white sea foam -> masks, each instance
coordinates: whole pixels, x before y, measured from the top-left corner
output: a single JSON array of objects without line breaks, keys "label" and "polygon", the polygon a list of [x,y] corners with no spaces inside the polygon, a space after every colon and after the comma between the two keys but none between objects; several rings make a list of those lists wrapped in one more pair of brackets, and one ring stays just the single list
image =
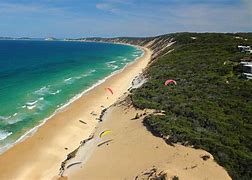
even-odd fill
[{"label": "white sea foam", "polygon": [[39,100],[36,100],[32,102],[27,102],[26,104],[27,106],[31,106],[35,105],[38,101]]},{"label": "white sea foam", "polygon": [[[38,101],[39,100],[34,100],[36,101],[28,102],[26,104],[26,108],[29,110],[31,110],[35,108]],[[41,100],[43,100],[42,98]],[[39,99],[40,101],[40,98]]]},{"label": "white sea foam", "polygon": [[83,78],[81,76],[78,76],[74,78],[77,79],[77,80]]},{"label": "white sea foam", "polygon": [[35,94],[40,95],[44,95],[49,93],[50,91],[49,86],[47,86],[49,87],[45,86],[41,88],[40,89],[35,91]]},{"label": "white sea foam", "polygon": [[120,66],[115,65],[111,68],[116,69]]},{"label": "white sea foam", "polygon": [[28,105],[27,106],[26,105],[27,109],[31,110],[35,108],[37,106],[35,105],[30,105],[32,106]]},{"label": "white sea foam", "polygon": [[0,120],[8,120],[11,116],[6,117],[4,116],[0,116]]},{"label": "white sea foam", "polygon": [[21,112],[15,112],[15,113],[10,116],[9,115],[6,119],[6,117],[1,119],[6,124],[15,124],[15,123],[23,120],[24,116],[25,115]]},{"label": "white sea foam", "polygon": [[69,84],[71,84],[76,80],[72,77],[64,79],[64,83]]},{"label": "white sea foam", "polygon": [[18,119],[17,115],[18,117],[18,113],[15,113],[11,116],[6,117],[4,116],[0,116],[0,120],[6,124],[13,124],[17,121],[19,121],[15,119]]},{"label": "white sea foam", "polygon": [[12,118],[7,121],[8,124],[14,124],[18,122],[23,120],[23,118],[21,117],[14,117],[16,118]]},{"label": "white sea foam", "polygon": [[49,94],[55,95],[61,92],[61,90],[56,90],[58,91],[52,92]]},{"label": "white sea foam", "polygon": [[[36,103],[36,109],[40,110],[41,111],[51,103],[48,101],[42,101],[44,102],[40,101],[37,105]],[[36,113],[42,113],[38,111],[37,111]]]},{"label": "white sea foam", "polygon": [[84,77],[91,76],[92,74],[93,73],[97,71],[94,69],[92,70],[91,70],[81,76]]},{"label": "white sea foam", "polygon": [[117,65],[109,65],[108,67],[114,70],[115,69],[119,68],[118,67]]},{"label": "white sea foam", "polygon": [[17,112],[12,115],[7,117],[1,116],[0,117],[0,121],[1,119],[4,123],[9,124],[13,124],[18,121],[20,121],[16,119],[18,119],[17,115],[18,117],[18,113]]},{"label": "white sea foam", "polygon": [[12,132],[8,132],[3,130],[0,130],[0,141],[5,139],[12,134]]},{"label": "white sea foam", "polygon": [[73,78],[71,77],[69,78],[64,79],[65,82],[69,81]]},{"label": "white sea foam", "polygon": [[92,75],[90,74],[83,74],[82,77],[86,77]]},{"label": "white sea foam", "polygon": [[106,63],[111,64],[116,63],[116,61],[115,61],[110,61]]},{"label": "white sea foam", "polygon": [[109,62],[104,63],[106,64],[108,68],[115,69],[117,69],[119,67],[113,63],[116,63],[116,61],[111,61]]}]

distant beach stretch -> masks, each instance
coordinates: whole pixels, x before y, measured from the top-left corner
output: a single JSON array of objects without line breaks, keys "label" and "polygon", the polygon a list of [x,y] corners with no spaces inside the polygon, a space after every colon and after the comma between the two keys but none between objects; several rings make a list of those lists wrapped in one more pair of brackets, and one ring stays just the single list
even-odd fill
[{"label": "distant beach stretch", "polygon": [[[15,179],[15,177],[19,177],[19,179],[50,179],[58,174],[61,163],[71,151],[78,147],[79,143],[90,135],[94,129],[98,121],[99,115],[103,109],[108,107],[117,101],[128,89],[132,84],[132,80],[148,65],[151,55],[150,50],[144,48],[140,51],[132,46],[128,46],[132,52],[133,57],[131,61],[136,58],[134,52],[139,53],[139,58],[135,61],[127,66],[121,71],[113,74],[95,86],[95,88],[91,88],[70,104],[49,118],[45,124],[39,128],[35,134],[23,141],[17,144],[0,156],[0,164],[1,164],[7,161],[16,163],[8,163],[8,165],[0,167],[0,179]],[[49,93],[47,87],[43,87],[38,91],[41,93]],[[30,101],[25,105],[32,107],[39,102],[34,101]],[[111,61],[111,58],[110,61],[106,62],[107,66],[112,66],[116,60]],[[64,83],[72,80],[68,73],[68,78],[62,79]],[[120,63],[125,62],[127,57],[121,57]],[[113,90],[113,94],[107,90],[108,87]],[[124,45],[115,45],[105,44],[111,46],[117,46],[121,47]],[[42,169],[47,169],[45,173],[41,173]],[[100,67],[102,71],[106,66]],[[13,169],[16,169],[14,174],[12,173]],[[126,55],[130,55],[127,50]],[[143,50],[145,53],[141,54]],[[65,88],[68,87],[66,83]],[[52,91],[55,93],[58,91]],[[126,65],[127,62],[123,64]]]}]

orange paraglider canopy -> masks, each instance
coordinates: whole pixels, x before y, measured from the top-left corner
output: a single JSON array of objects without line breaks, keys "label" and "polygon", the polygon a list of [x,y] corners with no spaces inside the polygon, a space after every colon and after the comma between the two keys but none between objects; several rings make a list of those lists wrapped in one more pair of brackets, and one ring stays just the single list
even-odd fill
[{"label": "orange paraglider canopy", "polygon": [[176,81],[171,79],[167,80],[166,80],[164,84],[166,86],[170,84],[172,84],[177,85]]},{"label": "orange paraglider canopy", "polygon": [[113,96],[113,92],[112,89],[108,87],[108,88],[105,89],[108,90]]}]

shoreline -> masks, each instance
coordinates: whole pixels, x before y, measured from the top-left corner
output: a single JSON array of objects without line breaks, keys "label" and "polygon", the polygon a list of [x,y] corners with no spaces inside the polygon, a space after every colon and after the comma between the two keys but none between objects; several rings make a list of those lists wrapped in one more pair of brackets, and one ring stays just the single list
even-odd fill
[{"label": "shoreline", "polygon": [[[46,122],[52,118],[58,113],[59,113],[69,106],[84,95],[90,91],[106,81],[106,80],[119,73],[120,73],[126,68],[132,64],[134,64],[138,59],[143,57],[145,53],[145,52],[144,48],[137,45],[133,45],[125,43],[111,43],[114,44],[118,44],[130,46],[134,47],[141,50],[142,52],[142,54],[138,57],[136,58],[132,61],[126,64],[122,69],[118,69],[102,79],[99,80],[95,83],[89,87],[85,90],[78,94],[77,94],[64,104],[56,109],[50,116],[46,117],[36,126],[26,132],[15,141],[14,143],[8,144],[0,148],[0,156],[10,149],[17,145],[18,144],[24,141],[28,138],[34,135],[40,127],[42,127]],[[96,42],[97,43],[110,43],[108,42]],[[78,42],[84,42],[82,41],[75,41]],[[95,41],[89,41],[91,42],[95,42]]]},{"label": "shoreline", "polygon": [[[151,58],[151,51],[148,49],[143,47],[140,49],[145,50],[141,57],[139,57],[135,60],[129,63],[123,68],[115,72],[108,76],[100,82],[82,93],[79,98],[76,99],[63,108],[51,117],[38,127],[36,129],[35,133],[28,133],[29,136],[16,144],[2,154],[0,156],[0,163],[4,164],[8,162],[8,165],[4,167],[0,167],[0,171],[5,173],[0,174],[1,179],[14,179],[14,177],[19,177],[19,179],[49,179],[58,174],[61,162],[65,159],[67,154],[76,148],[82,140],[89,136],[98,123],[95,116],[89,113],[90,111],[99,114],[103,108],[111,105],[126,92],[130,86],[131,82],[135,76],[142,72],[143,68],[147,66]],[[104,92],[104,87],[107,87],[111,82],[116,92],[112,97]],[[86,126],[78,121],[83,120],[88,124]],[[46,172],[40,172],[43,168],[48,169]],[[99,96],[100,97],[99,102],[95,102]],[[32,166],[34,172],[30,172]],[[19,153],[22,153],[22,157],[20,157]],[[34,154],[33,153],[39,154],[39,157]],[[13,173],[13,169],[15,169],[15,173]],[[125,81],[126,84],[122,85]]]}]

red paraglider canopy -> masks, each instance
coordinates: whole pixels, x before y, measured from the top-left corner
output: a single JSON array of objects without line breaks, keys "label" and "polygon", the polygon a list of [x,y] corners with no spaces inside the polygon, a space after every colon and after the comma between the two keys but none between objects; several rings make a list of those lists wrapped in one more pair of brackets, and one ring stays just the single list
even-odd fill
[{"label": "red paraglider canopy", "polygon": [[175,85],[177,85],[176,81],[171,79],[167,80],[166,80],[164,84],[166,86],[170,84],[171,83]]},{"label": "red paraglider canopy", "polygon": [[108,88],[105,89],[108,90],[113,96],[113,92],[112,89],[108,87]]}]

